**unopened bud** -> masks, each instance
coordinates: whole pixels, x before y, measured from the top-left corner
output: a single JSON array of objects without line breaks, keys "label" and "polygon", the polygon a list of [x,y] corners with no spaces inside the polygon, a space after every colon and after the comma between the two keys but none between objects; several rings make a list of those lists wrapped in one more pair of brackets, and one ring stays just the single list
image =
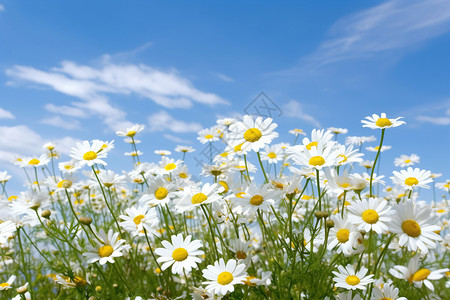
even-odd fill
[{"label": "unopened bud", "polygon": [[315,217],[318,219],[327,218],[328,216],[328,212],[324,211],[318,211],[314,212]]},{"label": "unopened bud", "polygon": [[42,217],[48,219],[49,219],[49,218],[51,215],[51,211],[47,209],[48,210],[44,210],[41,214]]},{"label": "unopened bud", "polygon": [[42,204],[38,202],[36,203],[30,207],[32,209],[36,211],[37,211],[37,210],[41,205]]},{"label": "unopened bud", "polygon": [[28,283],[26,283],[26,284],[16,289],[16,292],[19,294],[25,294],[28,290]]},{"label": "unopened bud", "polygon": [[330,219],[329,218],[326,222],[326,226],[329,228],[333,228],[335,225],[334,221]]},{"label": "unopened bud", "polygon": [[93,221],[91,217],[80,217],[79,219],[80,223],[84,224],[85,225],[89,226],[92,222]]}]

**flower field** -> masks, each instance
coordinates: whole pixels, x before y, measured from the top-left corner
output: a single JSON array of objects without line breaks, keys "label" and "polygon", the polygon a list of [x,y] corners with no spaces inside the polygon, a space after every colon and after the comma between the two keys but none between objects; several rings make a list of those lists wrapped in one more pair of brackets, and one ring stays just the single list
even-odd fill
[{"label": "flower field", "polygon": [[[43,144],[44,153],[31,157],[19,157],[13,163],[27,174],[26,189],[13,196],[8,190],[8,181],[15,180],[6,172],[0,172],[2,195],[0,199],[0,299],[342,299],[390,300],[399,299],[450,299],[450,209],[447,198],[450,192],[450,180],[441,180],[438,175],[415,166],[420,160],[419,156],[406,154],[393,161],[396,171],[390,174],[379,174],[380,159],[386,149],[383,140],[393,130],[405,124],[402,118],[389,118],[385,113],[364,118],[361,125],[366,128],[368,136],[347,136],[348,129],[332,128],[305,132],[299,129],[291,129],[292,141],[274,143],[279,129],[272,119],[247,115],[240,119],[218,119],[216,125],[198,132],[198,139],[204,147],[205,161],[199,173],[185,162],[186,158],[201,152],[189,146],[178,146],[175,151],[157,150],[161,160],[150,162],[144,161],[145,144],[138,140],[145,125],[138,125],[116,132],[132,149],[126,155],[131,169],[124,171],[109,169],[108,154],[114,150],[114,141],[92,140],[73,145],[69,158],[60,158],[57,144]],[[423,199],[419,192],[424,189],[434,189],[436,199]],[[375,140],[377,145],[363,155],[362,148]]]}]

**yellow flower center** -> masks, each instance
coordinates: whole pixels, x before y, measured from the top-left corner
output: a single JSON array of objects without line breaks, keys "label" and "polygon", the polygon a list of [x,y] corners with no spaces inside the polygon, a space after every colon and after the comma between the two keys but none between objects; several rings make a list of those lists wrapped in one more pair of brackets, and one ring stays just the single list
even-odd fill
[{"label": "yellow flower center", "polygon": [[133,130],[129,131],[128,132],[126,135],[129,137],[134,137],[137,132]]},{"label": "yellow flower center", "polygon": [[317,141],[312,141],[314,142],[310,142],[310,143],[306,145],[306,147],[308,150],[312,150],[310,149],[314,146],[317,147],[318,143]]},{"label": "yellow flower center", "polygon": [[273,152],[271,152],[267,154],[268,157],[273,159],[277,157],[277,154]]},{"label": "yellow flower center", "polygon": [[5,288],[5,287],[9,287],[11,285],[9,283],[5,282],[4,283],[0,283],[0,287]]},{"label": "yellow flower center", "polygon": [[360,279],[356,276],[355,275],[351,275],[346,278],[346,283],[353,286],[358,285],[360,283]]},{"label": "yellow flower center", "polygon": [[168,191],[167,189],[163,187],[159,187],[155,192],[154,194],[156,199],[160,200],[164,199],[168,195]]},{"label": "yellow flower center", "polygon": [[109,257],[114,251],[113,247],[109,245],[104,245],[106,246],[102,246],[99,250],[98,253],[100,257]]},{"label": "yellow flower center", "polygon": [[255,142],[259,140],[262,136],[262,134],[260,130],[256,128],[250,128],[244,133],[244,137],[246,141],[251,142]]},{"label": "yellow flower center", "polygon": [[405,220],[402,224],[402,229],[408,236],[412,237],[416,237],[420,236],[421,232],[421,230],[420,226],[416,221],[412,220]]},{"label": "yellow flower center", "polygon": [[243,197],[244,194],[245,196],[245,192],[240,192],[235,195],[235,196],[242,199]]},{"label": "yellow flower center", "polygon": [[405,184],[409,186],[417,185],[420,182],[414,177],[408,177],[410,178],[405,179]]},{"label": "yellow flower center", "polygon": [[164,167],[166,171],[168,171],[172,170],[176,168],[176,164],[172,163],[167,164],[165,167]]},{"label": "yellow flower center", "polygon": [[350,186],[350,184],[345,182],[346,183],[337,184],[343,188],[346,188]]},{"label": "yellow flower center", "polygon": [[375,125],[379,127],[385,127],[390,126],[392,125],[391,121],[387,118],[380,118],[376,121]]},{"label": "yellow flower center", "polygon": [[63,167],[67,170],[73,169],[73,166],[71,165],[66,165]]},{"label": "yellow flower center", "polygon": [[234,147],[234,151],[237,152],[242,151],[242,147],[243,143],[239,144]]},{"label": "yellow flower center", "polygon": [[193,196],[191,200],[192,204],[200,204],[205,201],[207,200],[207,196],[203,193],[198,193],[194,195]]},{"label": "yellow flower center", "polygon": [[209,134],[207,135],[205,135],[205,139],[212,139],[213,137],[213,135]]},{"label": "yellow flower center", "polygon": [[219,284],[223,285],[227,285],[233,281],[233,276],[230,272],[226,271],[220,273],[217,280]]},{"label": "yellow flower center", "polygon": [[72,183],[70,180],[63,180],[61,181],[57,184],[57,188],[64,188],[66,189],[71,187]]},{"label": "yellow flower center", "polygon": [[245,252],[241,251],[237,251],[236,253],[236,257],[239,259],[245,259],[247,258],[247,254]]},{"label": "yellow flower center", "polygon": [[224,190],[223,193],[227,193],[229,189],[229,188],[228,184],[224,181],[219,181],[219,183],[223,188],[224,186]]},{"label": "yellow flower center", "polygon": [[362,214],[362,218],[366,223],[373,224],[377,222],[379,218],[379,217],[378,213],[375,210],[371,209],[367,209],[369,210],[365,210]]},{"label": "yellow flower center", "polygon": [[313,156],[315,157],[311,157],[310,161],[309,159],[309,164],[315,166],[320,166],[324,164],[325,164],[325,159],[323,157],[319,156]]},{"label": "yellow flower center", "polygon": [[89,151],[87,152],[83,155],[83,159],[86,160],[93,160],[97,158],[97,154],[93,151]]},{"label": "yellow flower center", "polygon": [[404,159],[404,163],[408,164],[409,163],[412,161],[410,159],[406,159],[405,161]]},{"label": "yellow flower center", "polygon": [[250,200],[250,204],[255,205],[253,206],[258,206],[262,204],[264,200],[262,196],[258,195],[254,195]]},{"label": "yellow flower center", "polygon": [[346,243],[349,239],[349,235],[350,231],[347,229],[341,229],[336,233],[336,237],[340,243]]},{"label": "yellow flower center", "polygon": [[413,274],[410,280],[413,281],[422,281],[426,279],[430,275],[431,271],[427,269],[424,268],[419,270]]},{"label": "yellow flower center", "polygon": [[385,297],[381,298],[381,300],[393,300],[393,298],[388,297]]},{"label": "yellow flower center", "polygon": [[139,225],[141,222],[144,217],[145,219],[145,216],[143,215],[139,215],[133,218],[133,222],[137,225]]},{"label": "yellow flower center", "polygon": [[40,163],[40,160],[36,159],[31,159],[28,164],[32,165],[36,165]]},{"label": "yellow flower center", "polygon": [[186,249],[182,248],[178,248],[174,250],[172,254],[172,258],[176,261],[182,261],[184,260],[188,257],[188,253]]}]

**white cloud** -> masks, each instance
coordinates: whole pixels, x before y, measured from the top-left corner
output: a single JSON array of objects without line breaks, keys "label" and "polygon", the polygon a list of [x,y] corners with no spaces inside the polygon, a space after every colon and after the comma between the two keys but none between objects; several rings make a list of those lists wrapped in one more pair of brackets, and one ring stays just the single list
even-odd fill
[{"label": "white cloud", "polygon": [[15,116],[10,112],[2,108],[0,108],[0,119],[15,119]]},{"label": "white cloud", "polygon": [[69,130],[79,129],[80,127],[80,122],[74,119],[66,119],[68,118],[63,119],[59,116],[53,116],[55,117],[46,118],[41,120],[41,123],[53,126],[58,127]]},{"label": "white cloud", "polygon": [[298,118],[316,127],[321,127],[320,122],[318,121],[312,116],[308,114],[304,113],[303,109],[300,103],[296,101],[293,100],[288,103],[284,105],[283,106],[283,112],[286,116],[296,118]]},{"label": "white cloud", "polygon": [[5,9],[4,5],[0,4],[0,11],[4,11]]},{"label": "white cloud", "polygon": [[[433,124],[438,125],[450,125],[450,99],[446,99],[446,100],[438,102],[425,101],[426,104],[419,106],[413,107],[403,112],[404,118],[414,119],[420,122]],[[408,123],[411,125],[416,123]]]},{"label": "white cloud", "polygon": [[164,134],[163,137],[167,139],[176,143],[185,144],[191,144],[192,142],[191,140],[183,139],[177,136],[176,136],[169,134]]},{"label": "white cloud", "polygon": [[80,118],[87,118],[88,116],[86,112],[81,109],[75,107],[65,106],[57,106],[53,104],[49,103],[44,106],[44,108],[48,111],[54,113],[73,117]]},{"label": "white cloud", "polygon": [[[70,61],[63,61],[60,67],[45,71],[39,70],[33,67],[16,65],[6,71],[7,76],[12,77],[14,81],[8,84],[16,83],[20,81],[35,83],[49,87],[61,93],[82,99],[84,101],[72,103],[73,108],[84,111],[88,115],[100,117],[111,129],[115,130],[133,125],[126,118],[126,113],[121,109],[111,104],[108,95],[134,95],[151,100],[162,107],[171,108],[189,108],[195,103],[206,105],[229,104],[228,102],[217,95],[201,91],[194,87],[190,81],[183,77],[174,69],[166,71],[159,70],[145,65],[121,64],[115,64],[105,59],[96,67],[76,64]],[[56,106],[47,106],[48,110],[56,110]]]},{"label": "white cloud", "polygon": [[409,0],[391,0],[366,10],[350,15],[339,20],[331,27],[329,38],[322,42],[316,51],[303,59],[303,65],[312,68],[316,68],[336,62],[351,59],[370,57],[382,52],[393,51],[405,51],[427,40],[450,31],[450,1],[442,0],[413,1]]},{"label": "white cloud", "polygon": [[450,117],[432,117],[419,115],[416,119],[423,122],[430,123],[437,125],[450,125]]},{"label": "white cloud", "polygon": [[215,72],[210,73],[215,76],[221,80],[225,82],[230,82],[230,83],[235,81],[234,79],[224,74]]},{"label": "white cloud", "polygon": [[148,117],[149,130],[154,132],[157,131],[169,131],[177,133],[181,133],[196,132],[202,129],[202,125],[198,123],[194,122],[185,122],[181,120],[178,120],[174,118],[165,111],[161,111]]}]

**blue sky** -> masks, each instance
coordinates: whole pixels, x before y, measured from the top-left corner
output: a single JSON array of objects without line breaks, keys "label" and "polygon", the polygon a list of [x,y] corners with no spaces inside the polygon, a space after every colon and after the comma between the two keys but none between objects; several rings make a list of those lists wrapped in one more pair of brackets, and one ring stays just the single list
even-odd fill
[{"label": "blue sky", "polygon": [[122,152],[130,150],[113,132],[129,124],[140,123],[147,125],[140,146],[146,160],[156,160],[155,149],[172,149],[178,144],[188,144],[200,150],[203,146],[195,140],[197,129],[212,126],[218,116],[242,115],[245,107],[263,90],[284,112],[274,120],[279,124],[280,141],[292,141],[287,131],[296,127],[309,131],[316,127],[325,128],[331,126],[349,128],[349,135],[374,135],[378,137],[380,132],[361,127],[360,120],[370,114],[385,112],[391,117],[405,116],[406,125],[388,131],[385,144],[394,146],[383,157],[382,173],[390,177],[394,158],[404,154],[416,153],[422,158],[419,167],[444,174],[442,180],[450,177],[448,151],[450,144],[450,57],[450,2],[434,0],[417,1],[108,1],[0,1],[0,170],[7,170],[22,181],[22,172],[9,163],[15,155],[40,154],[42,143],[55,140],[64,153],[79,139],[115,139],[117,148],[108,161],[113,169],[129,168],[129,161],[123,159]]}]

